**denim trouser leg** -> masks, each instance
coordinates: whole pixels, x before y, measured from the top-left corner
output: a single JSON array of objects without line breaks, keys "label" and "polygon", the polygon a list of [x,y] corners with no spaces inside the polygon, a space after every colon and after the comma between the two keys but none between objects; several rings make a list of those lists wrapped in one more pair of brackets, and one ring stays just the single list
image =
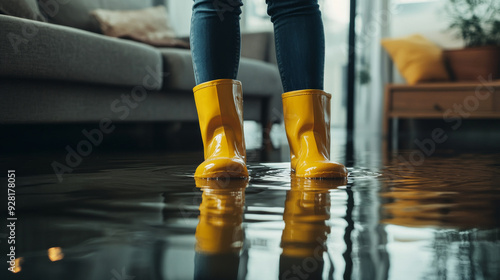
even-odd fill
[{"label": "denim trouser leg", "polygon": [[274,25],[277,61],[281,76],[283,87],[285,92],[304,89],[323,89],[325,46],[323,25],[317,0],[267,0],[268,6],[268,12]]},{"label": "denim trouser leg", "polygon": [[[319,6],[317,0],[267,0],[268,6],[268,12],[274,25],[277,59],[284,91],[290,91],[304,89],[323,89],[324,57],[324,33]],[[191,49],[196,80],[197,84],[220,78],[236,79],[240,54],[240,40],[239,17],[241,13],[241,0],[194,0],[191,30]]]},{"label": "denim trouser leg", "polygon": [[241,0],[194,0],[192,17],[190,38],[196,84],[218,79],[236,79],[238,70],[240,55],[240,31],[239,22],[241,11]]}]

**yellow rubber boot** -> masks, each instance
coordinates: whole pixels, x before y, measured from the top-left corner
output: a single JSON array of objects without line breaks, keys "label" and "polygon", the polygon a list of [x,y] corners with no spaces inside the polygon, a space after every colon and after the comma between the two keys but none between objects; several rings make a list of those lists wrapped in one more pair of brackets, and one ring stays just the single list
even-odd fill
[{"label": "yellow rubber boot", "polygon": [[331,95],[321,90],[316,90],[308,89],[289,92],[282,94],[285,127],[288,141],[290,148],[291,168],[297,177],[314,178],[345,178],[348,174],[346,169],[342,164],[330,161],[330,103]]},{"label": "yellow rubber boot", "polygon": [[197,86],[193,89],[198,115],[200,128],[204,147],[204,155],[205,161],[196,168],[195,177],[199,178],[248,177],[248,173],[246,165],[246,153],[244,140],[243,123],[242,87],[239,81],[228,79],[220,79],[203,83]]}]

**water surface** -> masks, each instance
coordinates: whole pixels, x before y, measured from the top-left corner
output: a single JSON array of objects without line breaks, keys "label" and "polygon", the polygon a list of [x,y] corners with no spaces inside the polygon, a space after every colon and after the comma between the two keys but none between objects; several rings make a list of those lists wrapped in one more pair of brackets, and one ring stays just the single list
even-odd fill
[{"label": "water surface", "polygon": [[[500,154],[444,154],[428,157],[423,164],[406,164],[412,158],[409,151],[385,156],[376,156],[371,153],[358,154],[357,159],[347,162],[350,174],[347,181],[297,179],[290,176],[289,163],[249,163],[250,180],[195,181],[192,176],[202,153],[113,154],[93,155],[60,182],[50,168],[50,162],[61,157],[46,154],[26,157],[2,157],[4,169],[15,168],[18,179],[16,189],[16,257],[21,269],[15,274],[4,269],[2,279],[209,279],[500,279]],[[2,238],[2,256],[8,251]]]}]

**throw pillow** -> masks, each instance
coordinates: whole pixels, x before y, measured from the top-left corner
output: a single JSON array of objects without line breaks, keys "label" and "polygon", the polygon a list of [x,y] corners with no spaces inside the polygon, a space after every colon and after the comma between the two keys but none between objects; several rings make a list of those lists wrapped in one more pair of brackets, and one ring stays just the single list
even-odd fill
[{"label": "throw pillow", "polygon": [[128,10],[122,11],[98,9],[90,12],[98,21],[103,34],[109,36],[113,37],[130,39],[158,47],[178,47],[189,48],[189,43],[175,38],[175,34],[169,23],[166,10],[164,6],[158,6],[139,10]]},{"label": "throw pillow", "polygon": [[40,9],[50,23],[71,27],[96,33],[101,33],[99,24],[95,18],[89,13],[96,9],[119,10],[137,10],[151,7],[154,0],[38,0]]},{"label": "throw pillow", "polygon": [[451,79],[446,69],[442,49],[438,46],[421,35],[413,35],[405,38],[393,39],[382,39],[382,45],[389,54],[401,74],[406,80],[408,84],[413,85],[420,82],[443,81],[447,81]]},{"label": "throw pillow", "polygon": [[23,18],[46,22],[46,21],[41,12],[38,5],[37,0],[2,0],[0,3],[0,13],[7,15]]}]

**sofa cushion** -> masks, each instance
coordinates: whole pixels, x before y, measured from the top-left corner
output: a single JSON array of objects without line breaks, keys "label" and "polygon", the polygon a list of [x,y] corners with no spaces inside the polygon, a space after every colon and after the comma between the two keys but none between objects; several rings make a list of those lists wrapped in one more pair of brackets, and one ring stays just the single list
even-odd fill
[{"label": "sofa cushion", "polygon": [[157,49],[143,44],[121,39],[112,38],[72,28],[46,23],[0,15],[0,37],[7,39],[0,42],[0,76],[88,82],[114,85],[131,86],[143,85],[153,89],[161,89],[162,81],[162,58]]},{"label": "sofa cushion", "polygon": [[241,56],[244,57],[256,59],[276,64],[277,65],[275,52],[274,33],[267,31],[265,32],[257,32],[245,33],[241,34]]},{"label": "sofa cushion", "polygon": [[[280,76],[277,67],[273,64],[260,61],[253,59],[241,58],[238,75],[238,79],[242,82],[244,92],[249,94],[260,95],[279,95],[282,91]],[[189,50],[166,48],[160,49],[164,59],[164,70],[165,74],[164,83],[164,88],[169,89],[192,91],[192,89],[195,85],[195,81],[191,55]]]},{"label": "sofa cushion", "polygon": [[46,21],[39,9],[38,5],[37,0],[2,0],[0,3],[0,13],[7,15],[18,17],[40,21]]},{"label": "sofa cushion", "polygon": [[[0,124],[29,123],[64,123],[87,122],[98,122],[104,118],[108,118],[115,122],[127,122],[180,121],[197,122],[198,119],[194,100],[192,95],[188,94],[184,91],[169,91],[168,93],[160,91],[148,91],[145,99],[136,100],[131,96],[131,101],[140,105],[133,108],[126,103],[122,97],[125,94],[131,95],[129,89],[111,86],[107,86],[69,82],[60,82],[36,80],[14,79],[5,79],[0,77],[0,94],[2,102],[0,102]],[[257,100],[246,99],[244,103],[244,120],[251,120],[262,121],[261,108],[262,103]],[[116,99],[121,101],[116,103]]]},{"label": "sofa cushion", "polygon": [[108,0],[104,1],[100,0],[67,0],[63,1],[49,0],[38,0],[40,8],[44,13],[51,23],[73,27],[93,32],[100,33],[99,24],[95,18],[90,15],[90,12],[96,9],[119,10],[131,10],[147,8],[153,6],[153,0]]}]

